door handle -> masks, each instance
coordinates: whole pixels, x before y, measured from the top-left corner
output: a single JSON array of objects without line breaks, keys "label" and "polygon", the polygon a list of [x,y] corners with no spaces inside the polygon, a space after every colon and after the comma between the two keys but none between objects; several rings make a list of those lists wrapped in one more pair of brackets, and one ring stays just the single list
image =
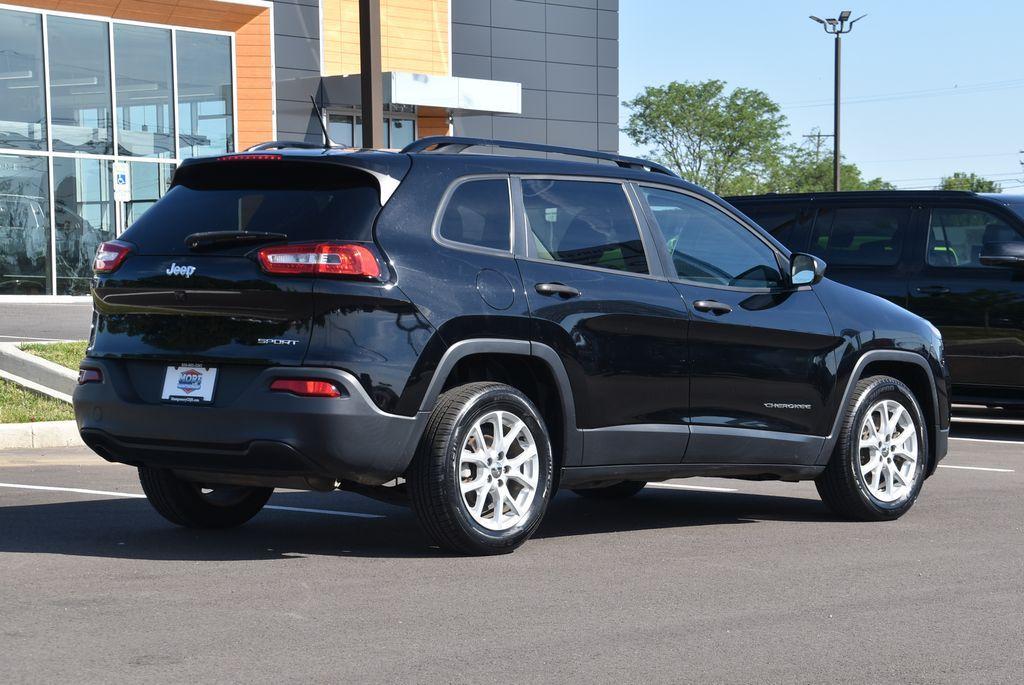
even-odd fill
[{"label": "door handle", "polygon": [[920,286],[916,288],[916,292],[920,294],[931,295],[940,295],[947,294],[951,291],[949,287],[938,285],[931,285],[929,286]]},{"label": "door handle", "polygon": [[724,303],[712,300],[699,300],[692,303],[695,310],[702,312],[710,312],[717,316],[730,313],[732,311],[732,307]]},{"label": "door handle", "polygon": [[535,289],[539,294],[547,296],[557,295],[565,298],[580,297],[581,293],[578,289],[556,282],[551,283],[539,283],[535,285]]}]

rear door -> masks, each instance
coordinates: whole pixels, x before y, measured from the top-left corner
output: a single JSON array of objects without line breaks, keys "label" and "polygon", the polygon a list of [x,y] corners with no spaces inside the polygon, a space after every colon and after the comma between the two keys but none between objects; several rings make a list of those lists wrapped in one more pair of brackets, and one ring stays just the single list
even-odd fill
[{"label": "rear door", "polygon": [[993,397],[998,388],[1015,388],[1019,402],[1019,390],[1024,387],[1024,271],[1004,266],[986,266],[979,261],[986,243],[1024,240],[1019,221],[1011,214],[999,208],[964,204],[949,203],[935,205],[923,210],[920,231],[925,237],[916,253],[917,268],[911,280],[909,309],[930,321],[942,332],[952,380],[960,396]]},{"label": "rear door", "polygon": [[825,405],[835,385],[829,365],[837,342],[827,315],[811,287],[791,288],[784,274],[784,256],[757,233],[705,198],[675,188],[642,185],[639,192],[648,205],[650,218],[666,252],[667,265],[690,316],[689,346],[692,369],[690,384],[690,417],[692,436],[685,461],[694,463],[813,464],[830,424]]},{"label": "rear door", "polygon": [[519,213],[526,248],[518,259],[533,320],[533,339],[555,349],[568,374],[576,406],[578,426],[584,429],[584,465],[678,463],[684,457],[688,433],[685,426],[688,404],[687,316],[673,287],[662,277],[656,254],[642,236],[630,189],[618,180],[526,177],[515,180],[521,189]]},{"label": "rear door", "polygon": [[[120,237],[132,246],[132,252],[117,271],[99,280],[93,295],[97,314],[90,355],[198,363],[229,362],[300,365],[309,342],[313,310],[314,277],[266,274],[255,256],[259,249],[277,243],[332,241],[370,243],[373,221],[380,207],[375,179],[362,171],[337,165],[284,160],[278,155],[262,155],[254,158],[186,165],[177,171],[173,188]],[[198,248],[187,245],[187,237],[206,232],[278,234],[275,238],[235,245],[230,239]]]},{"label": "rear door", "polygon": [[913,216],[911,203],[897,201],[870,203],[837,201],[818,206],[810,241],[806,251],[823,258],[828,264],[827,276],[832,279],[882,297],[904,307],[908,305],[908,282],[912,263],[910,229]]}]

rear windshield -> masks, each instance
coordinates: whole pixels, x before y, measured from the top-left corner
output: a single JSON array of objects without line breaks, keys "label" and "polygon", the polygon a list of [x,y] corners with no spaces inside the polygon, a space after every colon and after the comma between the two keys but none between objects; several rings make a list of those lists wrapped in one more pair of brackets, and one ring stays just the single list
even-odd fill
[{"label": "rear windshield", "polygon": [[372,225],[380,206],[376,180],[365,172],[335,164],[279,161],[261,162],[216,162],[183,167],[177,171],[171,190],[123,234],[122,239],[135,244],[140,254],[171,255],[189,253],[185,240],[192,233],[215,231],[268,232],[286,234],[290,242],[324,240],[368,241],[372,240]]}]

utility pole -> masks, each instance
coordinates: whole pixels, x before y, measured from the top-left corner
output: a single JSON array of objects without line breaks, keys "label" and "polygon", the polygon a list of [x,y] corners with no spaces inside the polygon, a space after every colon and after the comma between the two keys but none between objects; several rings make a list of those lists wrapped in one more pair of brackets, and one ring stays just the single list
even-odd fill
[{"label": "utility pole", "polygon": [[840,122],[841,72],[841,36],[851,31],[855,23],[867,15],[850,20],[851,11],[845,10],[840,13],[839,18],[822,19],[812,15],[811,19],[822,25],[826,33],[835,36],[834,83],[834,190],[838,192],[841,188],[841,167]]},{"label": "utility pole", "polygon": [[380,0],[359,0],[360,52],[362,126],[362,146],[368,148],[384,148],[383,124],[381,43]]}]

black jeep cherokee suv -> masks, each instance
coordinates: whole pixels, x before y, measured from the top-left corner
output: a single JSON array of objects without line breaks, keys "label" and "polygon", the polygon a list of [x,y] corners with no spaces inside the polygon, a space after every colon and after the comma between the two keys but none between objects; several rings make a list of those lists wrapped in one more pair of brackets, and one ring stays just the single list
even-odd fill
[{"label": "black jeep cherokee suv", "polygon": [[[511,551],[534,533],[557,486],[597,499],[630,496],[649,481],[700,475],[758,479],[815,480],[824,501],[839,514],[865,520],[893,519],[907,511],[948,447],[949,400],[941,337],[931,324],[885,300],[821,278],[823,262],[788,250],[717,197],[644,160],[547,146],[454,138],[428,138],[397,152],[306,149],[272,142],[250,152],[183,162],[168,193],[122,236],[97,252],[93,331],[73,402],[84,442],[104,458],[138,467],[143,488],[156,510],[175,524],[197,527],[237,526],[258,513],[275,487],[352,490],[376,497],[407,497],[429,535],[442,547],[468,553]],[[588,161],[459,153],[480,145],[575,155]]]}]

